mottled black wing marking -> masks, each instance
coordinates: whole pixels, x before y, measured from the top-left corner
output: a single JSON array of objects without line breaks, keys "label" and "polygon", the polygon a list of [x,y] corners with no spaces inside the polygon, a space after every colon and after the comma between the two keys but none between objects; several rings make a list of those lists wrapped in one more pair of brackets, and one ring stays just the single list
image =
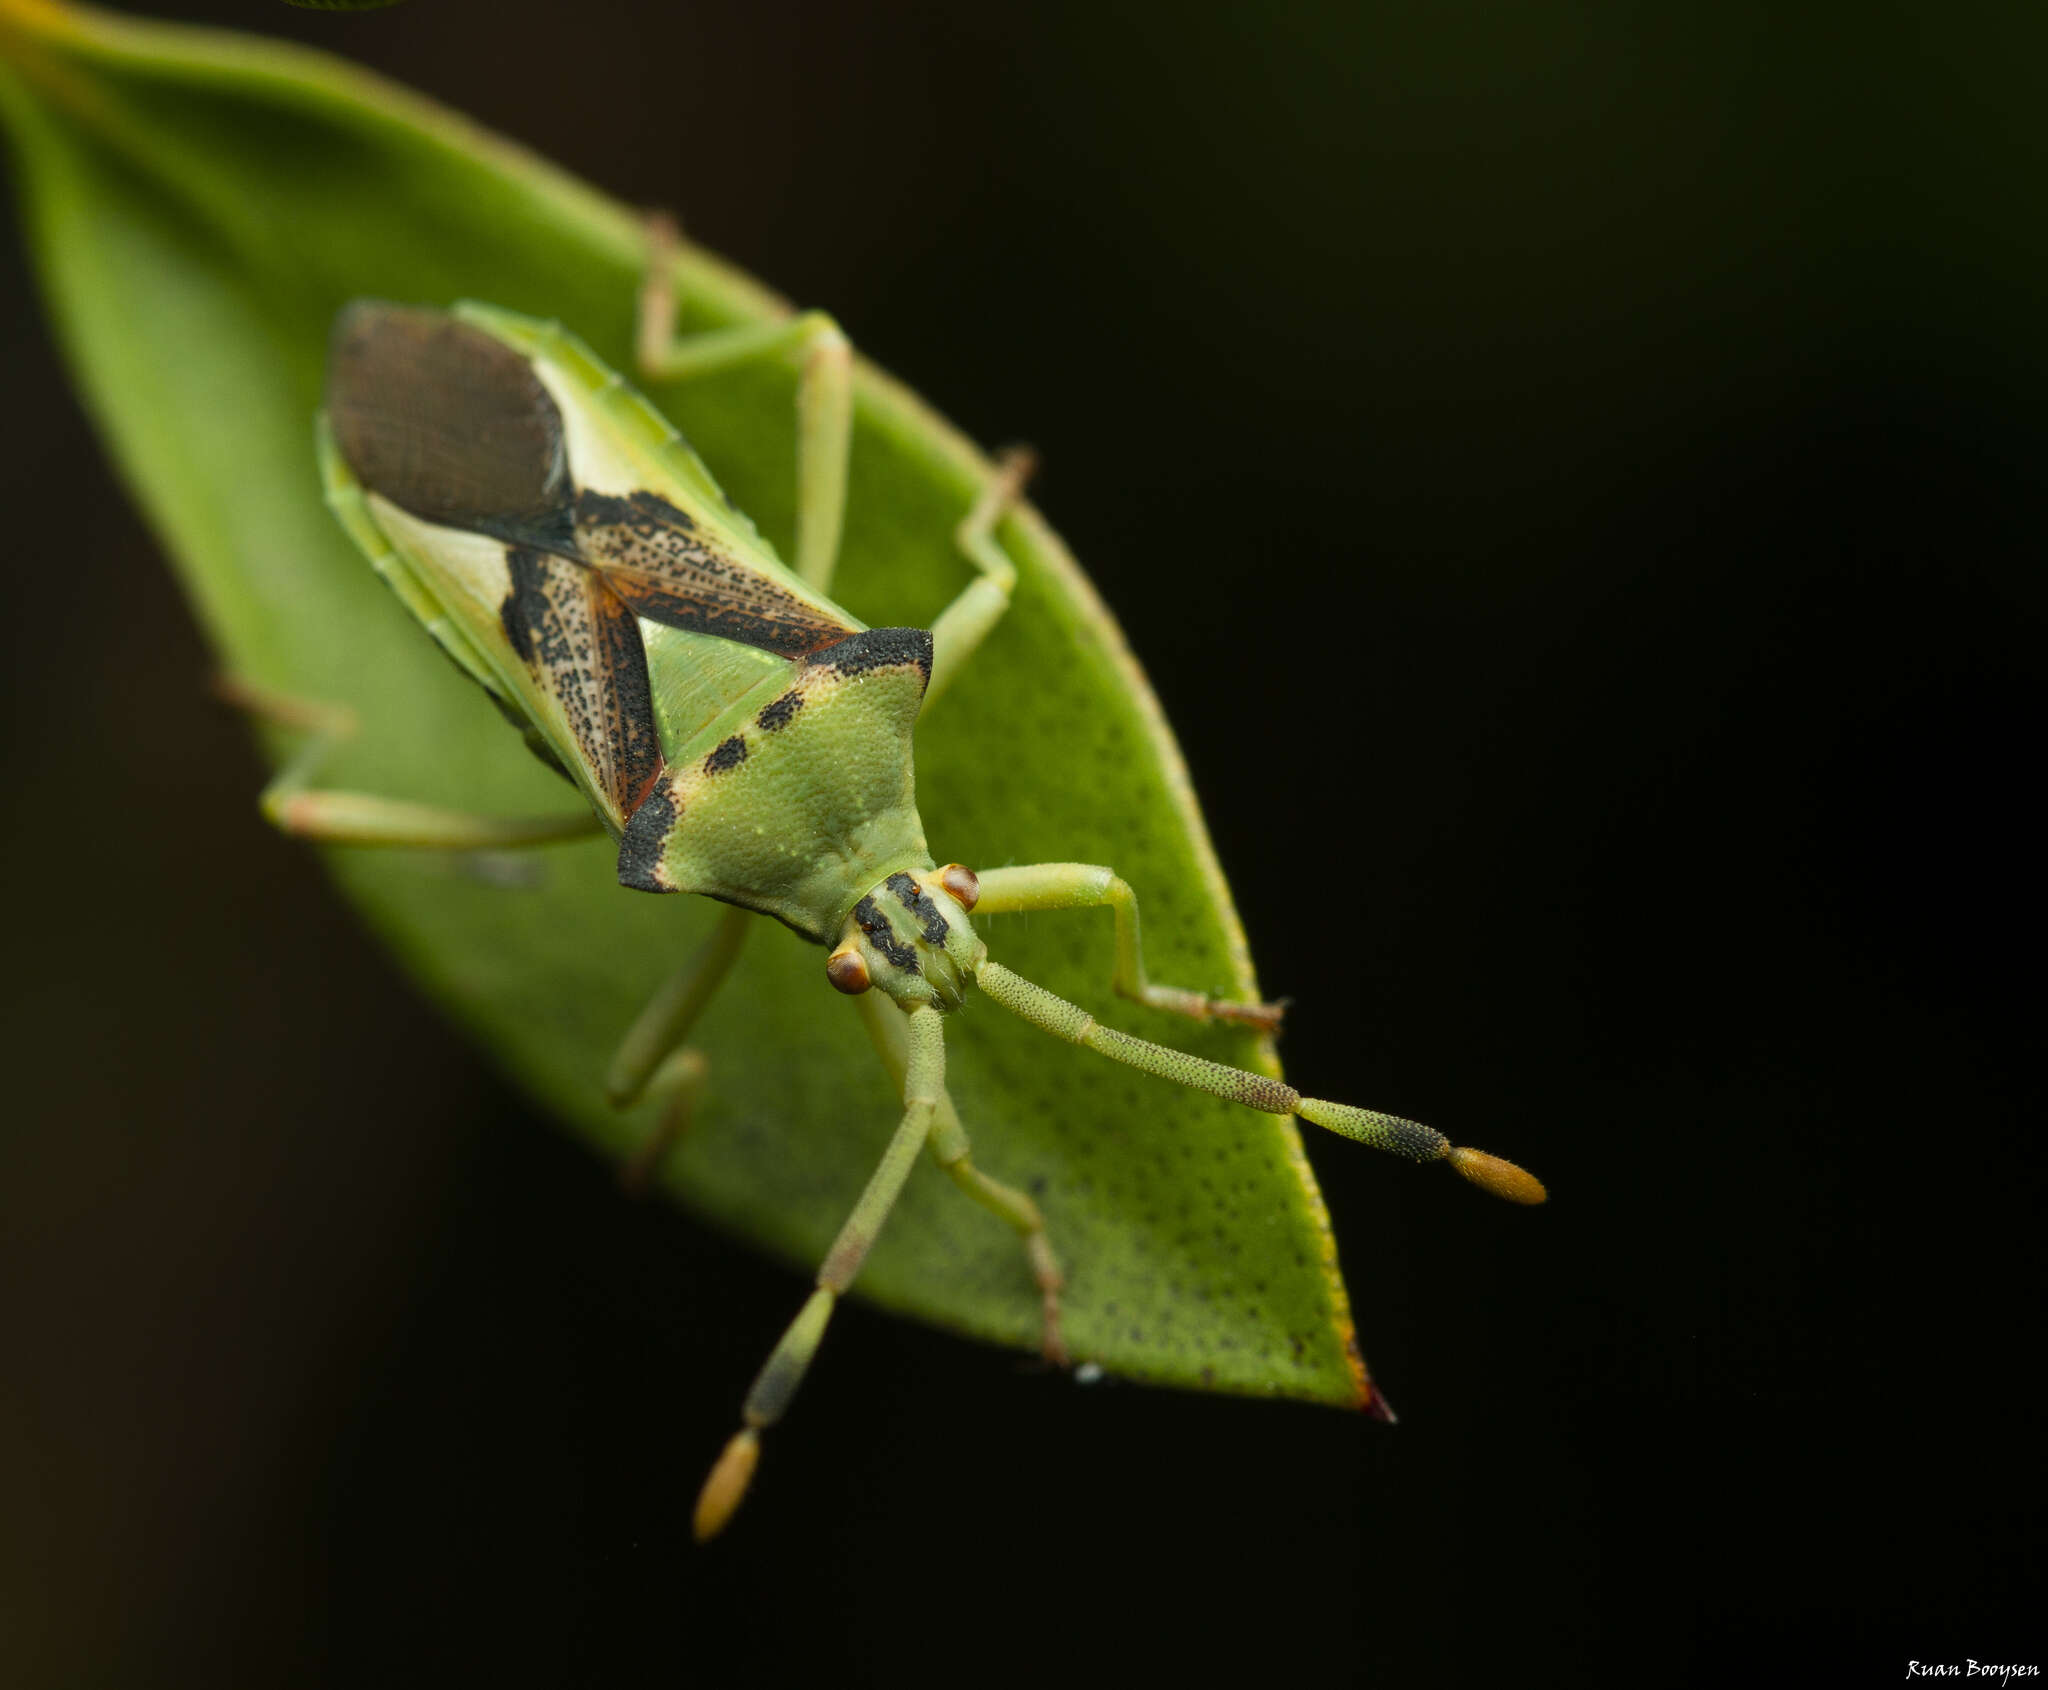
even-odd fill
[{"label": "mottled black wing marking", "polygon": [[686,513],[655,493],[642,490],[622,498],[585,489],[574,498],[573,523],[577,553],[598,570],[621,599],[638,615],[676,629],[719,637],[789,657],[800,657],[843,641],[856,631],[725,550]]},{"label": "mottled black wing marking", "polygon": [[632,612],[595,575],[571,561],[529,548],[513,547],[505,554],[512,586],[499,613],[506,638],[542,690],[556,701],[581,758],[609,798],[619,821],[629,817],[647,795],[662,767],[639,626]]},{"label": "mottled black wing marking", "polygon": [[[441,312],[377,301],[356,301],[338,316],[331,349],[328,412],[336,448],[364,490],[424,522],[503,542],[506,576],[485,589],[477,608],[494,603],[509,652],[529,673],[540,707],[531,726],[625,827],[662,771],[662,752],[639,620],[795,659],[828,652],[835,663],[862,654],[858,624],[739,548],[713,517],[699,518],[650,489],[613,494],[577,488],[564,414],[529,356],[479,327]],[[719,774],[745,759],[743,740],[712,752],[704,772]],[[793,693],[762,728],[784,725],[801,702]]]},{"label": "mottled black wing marking", "polygon": [[561,554],[573,551],[570,510],[573,495],[560,412],[527,358],[489,334],[438,311],[358,299],[338,314],[332,338],[327,405],[336,445],[363,487],[422,519]]}]

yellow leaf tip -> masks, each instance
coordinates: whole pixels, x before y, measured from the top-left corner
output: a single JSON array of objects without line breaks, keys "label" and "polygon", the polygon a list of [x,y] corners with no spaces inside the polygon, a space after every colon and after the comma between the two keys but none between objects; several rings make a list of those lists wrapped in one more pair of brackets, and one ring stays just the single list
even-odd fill
[{"label": "yellow leaf tip", "polygon": [[758,1435],[752,1427],[735,1434],[725,1447],[706,1480],[697,1500],[693,1518],[693,1536],[698,1543],[705,1543],[722,1531],[744,1497],[758,1462],[759,1446]]},{"label": "yellow leaf tip", "polygon": [[1449,1153],[1449,1162],[1462,1177],[1492,1194],[1509,1201],[1527,1205],[1543,1204],[1547,1199],[1547,1191],[1541,1181],[1515,1164],[1504,1159],[1464,1147],[1454,1147]]}]

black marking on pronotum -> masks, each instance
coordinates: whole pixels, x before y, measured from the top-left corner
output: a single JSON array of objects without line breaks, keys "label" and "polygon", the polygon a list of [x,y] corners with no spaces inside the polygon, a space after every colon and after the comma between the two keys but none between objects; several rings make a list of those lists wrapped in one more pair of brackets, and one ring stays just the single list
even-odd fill
[{"label": "black marking on pronotum", "polygon": [[735,734],[723,741],[706,756],[703,766],[705,775],[715,775],[739,766],[746,760],[749,751],[743,736]]},{"label": "black marking on pronotum", "polygon": [[829,668],[849,677],[883,669],[915,666],[922,673],[922,684],[928,683],[932,658],[932,636],[928,629],[888,627],[867,629],[810,655],[810,666]]},{"label": "black marking on pronotum", "polygon": [[885,884],[905,907],[921,921],[923,939],[934,945],[943,945],[949,931],[949,923],[934,902],[913,877],[903,871],[890,875]]},{"label": "black marking on pronotum", "polygon": [[788,725],[803,705],[804,700],[800,692],[792,688],[762,708],[756,718],[757,725],[765,731],[774,732]]},{"label": "black marking on pronotum", "polygon": [[862,932],[889,963],[909,973],[920,973],[921,969],[914,949],[897,937],[887,920],[879,911],[871,895],[862,898],[853,911],[854,920]]},{"label": "black marking on pronotum", "polygon": [[337,447],[362,486],[424,520],[573,556],[570,505],[572,494],[561,413],[527,358],[487,333],[440,311],[358,299],[335,319],[326,403]]},{"label": "black marking on pronotum", "polygon": [[657,782],[631,816],[619,841],[618,880],[622,886],[656,893],[673,890],[659,878],[665,844],[679,817],[679,808],[667,783]]}]

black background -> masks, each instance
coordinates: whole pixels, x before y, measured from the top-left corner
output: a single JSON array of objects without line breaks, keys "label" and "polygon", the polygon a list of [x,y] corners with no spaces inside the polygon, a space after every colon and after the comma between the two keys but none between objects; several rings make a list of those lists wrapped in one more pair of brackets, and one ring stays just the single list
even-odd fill
[{"label": "black background", "polygon": [[1910,1661],[2042,1660],[2040,824],[2048,365],[2047,32],[2028,9],[1488,6],[993,7],[429,0],[358,17],[217,0],[160,7],[322,42],[431,91],[631,200],[675,207],[698,239],[845,324],[857,342],[984,442],[1030,439],[1047,463],[1036,493],[1114,605],[1180,733],[1269,987],[1297,998],[1285,1050],[1304,1089],[1405,1108],[1527,1161],[1555,1194],[1533,1215],[1328,1140],[1316,1143],[1370,1361],[1404,1421],[1064,1382],[1002,1355],[851,1308],[729,1538],[692,1549],[688,1501],[801,1282],[658,1206],[634,1206],[447,1032],[334,900],[311,857],[262,831],[248,737],[201,696],[207,657],[63,383],[16,244],[0,257],[6,343],[8,1113],[0,1164],[6,1383],[0,1421],[0,1658],[10,1683],[620,1682],[1156,1682],[1895,1682]]}]

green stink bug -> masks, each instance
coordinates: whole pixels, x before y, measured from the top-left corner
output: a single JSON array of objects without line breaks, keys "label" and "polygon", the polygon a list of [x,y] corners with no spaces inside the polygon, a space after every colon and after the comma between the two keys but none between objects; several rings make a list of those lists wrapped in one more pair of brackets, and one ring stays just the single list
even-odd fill
[{"label": "green stink bug", "polygon": [[926,1145],[963,1191],[1019,1231],[1043,1300],[1044,1352],[1061,1362],[1060,1270],[1035,1201],[979,1171],[944,1082],[943,1018],[977,988],[1023,1021],[1131,1067],[1263,1112],[1302,1118],[1418,1160],[1444,1160],[1496,1195],[1537,1203],[1543,1187],[1520,1169],[1399,1118],[1302,1096],[1284,1083],[1120,1033],[992,961],[968,914],[1109,907],[1116,922],[1115,990],[1161,1011],[1272,1026],[1278,1006],[1232,1003],[1146,979],[1133,890],[1109,868],[1057,862],[974,872],[934,861],[915,805],[913,729],[1004,614],[1015,570],[993,536],[1023,477],[1023,460],[1008,459],[963,517],[958,541],[976,574],[929,630],[866,627],[827,597],[847,490],[851,355],[834,325],[817,315],[675,341],[660,261],[641,302],[641,366],[666,379],[798,351],[798,519],[794,568],[784,565],[656,410],[562,328],[476,304],[441,311],[358,301],[336,323],[320,452],[328,498],[342,524],[404,604],[590,806],[574,819],[497,820],[311,785],[344,725],[316,707],[241,688],[242,701],[316,735],[265,794],[265,813],[288,831],[333,842],[485,849],[546,843],[602,828],[617,843],[620,882],[643,891],[697,891],[734,907],[625,1035],[606,1082],[615,1103],[656,1091],[670,1103],[657,1158],[711,1072],[687,1037],[738,952],[751,913],[767,914],[826,949],[829,982],[860,1000],[875,1046],[900,1082],[905,1112],[873,1176],[820,1267],[815,1290],[768,1360],[697,1506],[698,1536],[718,1531],[746,1490],[762,1429],[779,1419],[913,1165]]}]

